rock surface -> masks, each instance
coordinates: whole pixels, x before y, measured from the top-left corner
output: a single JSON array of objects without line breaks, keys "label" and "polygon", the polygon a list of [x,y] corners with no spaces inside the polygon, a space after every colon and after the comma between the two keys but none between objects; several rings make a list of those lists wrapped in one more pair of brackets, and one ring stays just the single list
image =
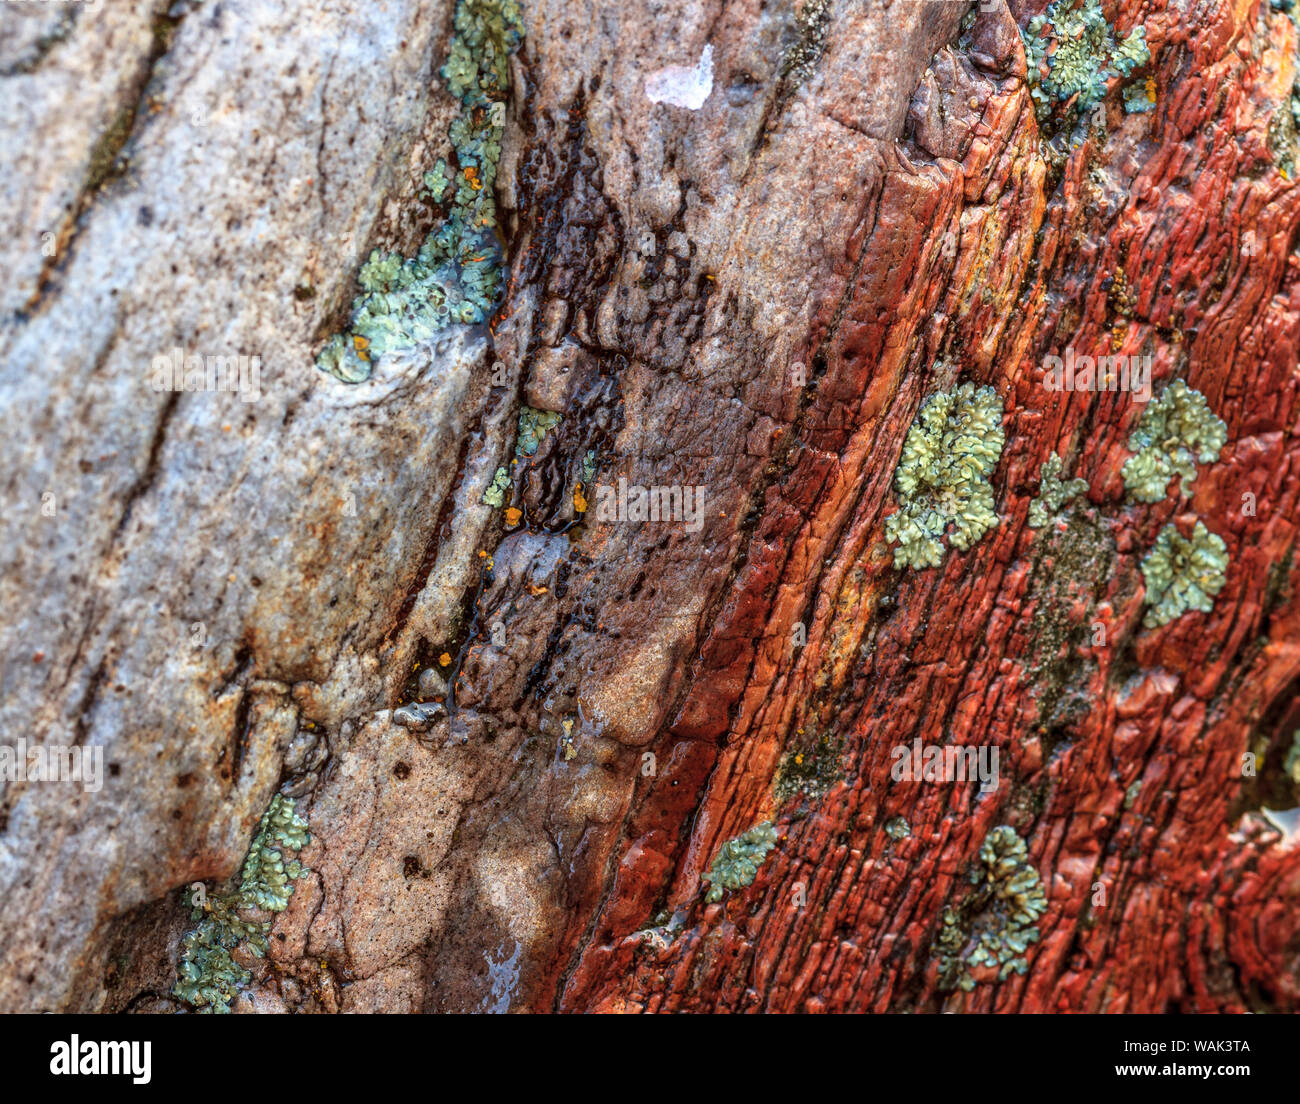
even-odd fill
[{"label": "rock surface", "polygon": [[[1295,583],[1300,201],[1288,167],[1297,29],[1267,3],[1123,2],[1106,9],[1119,29],[1145,24],[1155,110],[1126,114],[1117,81],[1077,150],[1036,119],[1019,32],[1044,4],[888,4],[525,4],[499,183],[511,271],[505,302],[490,327],[458,328],[350,386],[314,369],[312,356],[344,320],[358,266],[373,246],[413,251],[433,218],[418,191],[457,110],[438,75],[453,26],[444,0],[108,3],[99,8],[3,5],[0,18],[3,405],[11,457],[0,524],[5,739],[104,747],[103,790],[30,782],[5,786],[0,844],[0,1009],[169,1010],[189,883],[234,875],[269,797],[284,786],[312,828],[302,879],[237,1010],[1295,1011],[1300,1003],[1300,847],[1257,811],[1300,805],[1282,765],[1300,721],[1300,610]],[[1000,524],[935,569],[899,571],[883,533],[903,441],[925,398],[967,380],[1001,395],[1006,443],[991,479]],[[1221,458],[1153,505],[1128,502],[1121,471],[1142,406],[1132,394],[1048,391],[1045,357],[1150,355],[1155,388],[1183,378],[1228,426]],[[975,966],[966,989],[944,977],[942,948],[998,926],[967,878],[999,825],[1015,830],[1046,901],[1020,973]],[[1165,523],[1200,520],[1225,541],[1230,563],[1212,609],[1145,630],[1141,561]],[[998,748],[998,786],[896,782],[893,749],[914,742]],[[259,393],[155,391],[154,358],[182,354],[261,357]],[[627,485],[701,489],[693,522],[601,520],[595,491]],[[751,883],[706,903],[704,878],[726,841],[768,821],[777,832]],[[711,46],[712,88],[698,110],[652,99],[646,80],[670,67],[695,69]],[[1090,486],[1040,529],[1026,523],[1050,454]],[[522,404],[563,414],[530,457],[514,448]],[[499,466],[513,475],[508,510],[481,502]]]}]

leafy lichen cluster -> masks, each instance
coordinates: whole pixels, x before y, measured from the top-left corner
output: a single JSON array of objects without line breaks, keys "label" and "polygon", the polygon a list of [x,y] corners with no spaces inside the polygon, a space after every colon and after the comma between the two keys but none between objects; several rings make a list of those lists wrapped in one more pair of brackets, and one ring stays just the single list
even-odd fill
[{"label": "leafy lichen cluster", "polygon": [[777,840],[775,828],[770,821],[761,823],[741,835],[727,841],[722,845],[710,869],[702,878],[711,885],[704,899],[711,903],[721,900],[725,892],[751,885],[759,868]]},{"label": "leafy lichen cluster", "polygon": [[373,361],[387,353],[410,348],[454,323],[481,323],[488,317],[499,295],[503,251],[497,236],[495,182],[504,128],[509,56],[522,39],[522,23],[517,0],[459,0],[454,21],[455,34],[441,75],[462,106],[448,133],[455,152],[455,168],[442,159],[424,176],[425,195],[443,207],[444,219],[412,259],[374,250],[357,277],[362,293],[353,304],[350,332],[333,337],[318,356],[317,365],[347,383],[368,379]]},{"label": "leafy lichen cluster", "polygon": [[1059,454],[1051,453],[1040,469],[1040,490],[1038,495],[1030,504],[1027,523],[1033,528],[1042,528],[1059,513],[1068,501],[1089,488],[1085,479],[1060,480],[1063,462]]},{"label": "leafy lichen cluster", "polygon": [[965,383],[951,392],[932,395],[923,405],[904,442],[894,482],[903,508],[885,521],[885,538],[901,542],[894,555],[895,566],[919,568],[938,566],[944,555],[942,539],[951,524],[951,546],[965,551],[998,522],[989,478],[999,460],[1005,438],[1001,423],[1003,405],[993,387]]},{"label": "leafy lichen cluster", "polygon": [[182,957],[173,994],[201,1012],[227,1013],[239,987],[248,984],[251,976],[230,954],[242,943],[255,956],[265,956],[271,922],[246,915],[259,912],[279,913],[286,908],[294,890],[294,882],[308,871],[294,859],[285,863],[283,850],[301,850],[310,840],[305,821],[296,814],[293,801],[277,793],[263,816],[243,864],[239,886],[230,894],[208,896],[201,907],[196,902],[193,917],[199,923],[182,940]]},{"label": "leafy lichen cluster", "polygon": [[516,448],[517,455],[533,456],[544,437],[562,420],[562,415],[558,412],[537,409],[524,404],[520,411]]},{"label": "leafy lichen cluster", "polygon": [[[1127,77],[1151,60],[1145,37],[1145,27],[1139,26],[1118,41],[1113,28],[1103,14],[1099,0],[1056,0],[1044,13],[1033,18],[1022,33],[1026,51],[1029,89],[1041,124],[1047,122],[1055,105],[1073,101],[1070,110],[1079,125],[1092,109],[1104,101],[1110,79]],[[1149,111],[1154,105],[1154,87],[1145,83],[1139,86],[1140,92],[1130,96],[1126,89],[1125,104],[1128,111]]]},{"label": "leafy lichen cluster", "polygon": [[512,484],[508,469],[503,466],[499,466],[495,473],[492,481],[482,495],[482,503],[498,509],[504,507],[507,494]]},{"label": "leafy lichen cluster", "polygon": [[1184,537],[1173,522],[1161,530],[1153,547],[1141,564],[1146,591],[1145,602],[1151,606],[1144,619],[1144,625],[1149,628],[1162,626],[1189,611],[1209,612],[1213,606],[1213,598],[1224,587],[1229,559],[1224,541],[1198,520],[1190,538]]},{"label": "leafy lichen cluster", "polygon": [[969,880],[976,889],[955,909],[946,909],[938,942],[940,988],[970,991],[977,984],[971,968],[997,967],[999,982],[1014,973],[1026,974],[1028,967],[1024,954],[1030,944],[1038,940],[1037,922],[1046,910],[1046,897],[1038,874],[1029,861],[1025,843],[1010,826],[999,826],[990,832],[979,850],[979,865],[972,870]]},{"label": "leafy lichen cluster", "polygon": [[[1177,379],[1149,404],[1127,444],[1135,453],[1121,469],[1129,499],[1153,504],[1165,497],[1175,476],[1179,477],[1185,493],[1197,475],[1197,463],[1215,462],[1227,439],[1227,425],[1210,410],[1204,396]],[[1150,606],[1143,623],[1148,629],[1162,626],[1190,611],[1210,612],[1214,597],[1224,587],[1229,559],[1225,542],[1198,519],[1191,537],[1185,537],[1173,522],[1165,525],[1141,565],[1145,586],[1145,603]]]},{"label": "leafy lichen cluster", "polygon": [[1210,410],[1203,395],[1177,379],[1157,398],[1148,404],[1136,429],[1129,437],[1127,448],[1137,454],[1124,463],[1122,472],[1127,493],[1132,500],[1149,503],[1157,502],[1164,497],[1173,478],[1180,475],[1185,491],[1196,477],[1196,462],[1209,463],[1216,460],[1227,439],[1227,425]]}]

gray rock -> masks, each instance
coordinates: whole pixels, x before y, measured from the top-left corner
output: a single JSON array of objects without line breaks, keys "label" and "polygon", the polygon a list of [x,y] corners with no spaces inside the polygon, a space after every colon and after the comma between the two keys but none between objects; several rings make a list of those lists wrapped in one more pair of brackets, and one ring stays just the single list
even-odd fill
[{"label": "gray rock", "polygon": [[[276,953],[289,980],[245,996],[239,1010],[473,1008],[546,998],[548,956],[595,905],[647,745],[681,706],[686,669],[727,589],[748,503],[798,397],[787,372],[843,269],[926,62],[955,26],[958,5],[905,4],[836,18],[801,84],[781,77],[782,55],[799,33],[787,9],[652,5],[528,3],[500,180],[515,280],[497,332],[461,327],[349,387],[314,369],[314,352],[344,320],[358,266],[373,246],[413,251],[428,221],[416,194],[421,173],[449,150],[445,131],[457,108],[437,74],[450,36],[451,6],[441,0],[214,0],[45,10],[0,4],[0,344],[7,467],[0,494],[0,718],[7,739],[103,748],[107,774],[98,793],[60,782],[6,785],[0,858],[0,1010],[166,1008],[170,979],[151,975],[133,941],[173,956],[186,922],[181,887],[231,876],[273,791],[288,780],[311,826],[310,878],[278,920]],[[572,474],[589,450],[599,454],[599,481],[706,488],[701,526],[612,524],[573,532]],[[518,486],[527,520],[513,531],[480,499],[498,465],[510,463],[520,396],[563,402],[565,417]],[[463,660],[449,719],[422,733],[391,724],[410,670],[446,646]],[[172,355],[247,358],[242,392],[156,390],[156,373]],[[694,61],[714,42],[714,91],[697,111],[651,102],[647,74]],[[495,996],[482,988],[484,958],[497,967]],[[504,364],[509,386],[492,388],[491,362]]]}]

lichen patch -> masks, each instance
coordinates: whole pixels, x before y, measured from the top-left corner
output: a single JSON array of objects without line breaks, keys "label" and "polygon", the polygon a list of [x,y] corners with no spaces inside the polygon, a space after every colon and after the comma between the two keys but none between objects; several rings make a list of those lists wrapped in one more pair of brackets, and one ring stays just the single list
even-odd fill
[{"label": "lichen patch", "polygon": [[939,566],[944,556],[943,536],[947,535],[953,547],[965,551],[998,523],[989,479],[1001,455],[1005,437],[1002,427],[1002,402],[992,387],[964,383],[951,392],[934,394],[924,404],[906,437],[894,481],[902,508],[885,522],[885,538],[900,543],[894,554],[895,566],[918,568]]}]

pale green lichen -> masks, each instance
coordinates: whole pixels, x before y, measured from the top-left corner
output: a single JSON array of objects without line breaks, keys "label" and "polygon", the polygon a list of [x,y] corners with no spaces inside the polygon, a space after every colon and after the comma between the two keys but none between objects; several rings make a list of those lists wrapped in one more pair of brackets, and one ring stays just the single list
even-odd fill
[{"label": "pale green lichen", "polygon": [[1128,497],[1136,501],[1152,503],[1164,497],[1173,478],[1181,475],[1183,492],[1187,492],[1196,475],[1196,462],[1209,463],[1217,459],[1227,439],[1226,425],[1209,408],[1204,396],[1177,379],[1157,398],[1149,403],[1127,444],[1128,449],[1136,454],[1123,465],[1122,473]]},{"label": "pale green lichen", "polygon": [[1153,547],[1141,564],[1146,593],[1144,601],[1152,607],[1145,616],[1143,624],[1147,629],[1162,626],[1190,611],[1212,611],[1214,598],[1224,586],[1229,559],[1225,542],[1198,520],[1190,538],[1184,537],[1173,522],[1161,530]]},{"label": "pale green lichen", "polygon": [[[1128,76],[1152,60],[1145,39],[1145,28],[1140,25],[1119,41],[1101,9],[1100,0],[1058,0],[1032,19],[1022,33],[1027,58],[1027,82],[1041,124],[1048,122],[1055,104],[1070,103],[1068,115],[1078,123],[1074,139],[1079,142],[1085,116],[1105,99],[1109,80]],[[1136,98],[1131,106],[1126,96],[1126,108],[1139,111]]]},{"label": "pale green lichen", "polygon": [[937,943],[940,989],[971,991],[977,980],[971,969],[996,968],[999,982],[1014,974],[1027,973],[1026,949],[1038,939],[1037,923],[1046,910],[1047,902],[1039,875],[1029,861],[1025,843],[1010,826],[999,826],[990,832],[979,850],[979,865],[972,869],[969,880],[974,889],[956,908],[946,909]]},{"label": "pale green lichen", "polygon": [[439,159],[432,170],[425,173],[423,178],[424,188],[424,194],[435,203],[440,204],[446,199],[447,191],[453,182],[445,160]]},{"label": "pale green lichen", "polygon": [[500,509],[505,505],[506,495],[511,486],[511,480],[507,468],[501,465],[497,470],[491,483],[482,496],[483,503],[492,507]]},{"label": "pale green lichen", "polygon": [[562,415],[558,412],[542,410],[525,405],[521,407],[516,445],[517,454],[525,456],[534,456],[545,435],[561,421]]},{"label": "pale green lichen", "polygon": [[1123,806],[1125,810],[1131,810],[1136,803],[1141,792],[1142,783],[1140,779],[1132,782],[1125,791]]},{"label": "pale green lichen", "polygon": [[208,896],[202,907],[195,906],[192,918],[199,922],[182,940],[182,957],[173,994],[202,1012],[228,1013],[237,991],[251,980],[250,972],[238,963],[230,953],[241,945],[258,958],[266,955],[271,922],[257,917],[258,912],[280,913],[288,906],[296,880],[308,872],[294,859],[285,863],[284,850],[300,851],[310,840],[306,822],[296,814],[293,801],[276,793],[261,820],[242,867],[239,886],[229,894]]},{"label": "pale green lichen", "polygon": [[1040,469],[1040,494],[1029,504],[1028,523],[1031,528],[1042,528],[1055,516],[1060,513],[1065,504],[1074,497],[1088,489],[1088,483],[1085,479],[1060,480],[1063,462],[1058,454],[1051,453]]},{"label": "pale green lichen", "polygon": [[992,387],[965,383],[951,392],[932,395],[924,404],[906,437],[894,481],[902,508],[885,521],[885,539],[901,542],[894,555],[895,566],[918,568],[938,566],[944,555],[942,538],[947,532],[953,548],[967,549],[997,524],[992,487],[988,480],[999,460],[1005,437],[1001,424],[1002,402]]},{"label": "pale green lichen", "polygon": [[522,21],[516,0],[459,0],[454,21],[455,32],[442,76],[463,107],[448,131],[455,154],[454,170],[442,159],[424,177],[425,195],[437,204],[450,204],[439,227],[428,237],[414,258],[374,251],[358,273],[362,293],[353,303],[350,332],[332,337],[317,359],[318,367],[349,383],[368,379],[375,359],[426,341],[450,325],[482,323],[491,313],[500,292],[503,252],[497,233],[495,182],[504,130],[509,56],[522,39]]},{"label": "pale green lichen", "polygon": [[711,903],[721,900],[725,892],[751,885],[767,855],[775,845],[777,838],[775,829],[771,822],[763,822],[739,836],[725,842],[720,849],[709,871],[702,877],[710,886],[704,899]]}]

